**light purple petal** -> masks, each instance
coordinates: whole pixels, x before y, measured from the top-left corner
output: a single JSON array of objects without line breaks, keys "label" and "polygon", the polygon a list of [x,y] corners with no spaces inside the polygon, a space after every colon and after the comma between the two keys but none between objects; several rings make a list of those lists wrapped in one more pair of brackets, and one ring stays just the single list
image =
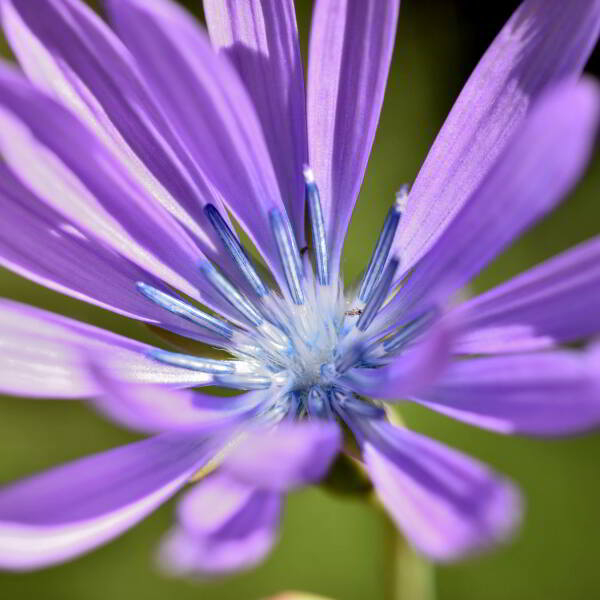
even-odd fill
[{"label": "light purple petal", "polygon": [[482,464],[424,436],[382,422],[376,426],[377,433],[364,444],[363,454],[368,471],[379,498],[398,526],[418,551],[435,560],[445,562],[461,558],[466,554],[485,549],[505,540],[514,530],[520,519],[520,501],[518,492],[510,483],[494,475]]},{"label": "light purple petal", "polygon": [[525,0],[512,16],[483,57],[463,89],[439,134],[411,190],[407,210],[396,236],[395,250],[401,254],[405,268],[409,269],[431,248],[461,207],[474,192],[495,162],[511,142],[511,138],[522,125],[531,106],[547,89],[560,81],[578,78],[596,42],[600,28],[600,0]]},{"label": "light purple petal", "polygon": [[273,490],[282,491],[322,479],[341,447],[341,431],[335,423],[313,421],[300,423],[282,423],[269,430],[258,430],[248,435],[225,459],[223,467],[237,479],[249,485]]},{"label": "light purple petal", "polygon": [[156,94],[165,115],[203,173],[219,191],[228,207],[246,230],[280,281],[284,281],[273,236],[268,228],[268,212],[274,208],[285,212],[277,181],[258,118],[246,89],[226,57],[216,55],[208,38],[193,19],[180,7],[170,0],[106,0],[107,9],[115,28],[132,53],[147,82]]},{"label": "light purple petal", "polygon": [[99,389],[99,395],[92,400],[95,407],[107,417],[128,428],[150,433],[193,428],[237,420],[250,419],[263,399],[270,396],[272,392],[265,390],[253,391],[230,397],[224,397],[201,393],[197,391],[167,389],[163,386],[129,383],[118,379],[97,360],[92,358],[91,370],[93,378]]},{"label": "light purple petal", "polygon": [[466,331],[455,342],[455,352],[477,354],[522,351],[542,348],[587,337],[600,332],[600,313],[598,309],[600,296],[600,235],[529,270],[485,293],[466,302],[457,309],[461,325]]},{"label": "light purple petal", "polygon": [[65,108],[34,88],[17,72],[6,63],[0,66],[0,105],[4,109],[0,113],[0,149],[5,160],[22,181],[42,199],[70,220],[85,233],[90,231],[106,245],[165,282],[224,313],[233,312],[215,293],[198,289],[205,283],[197,271],[197,264],[203,255],[182,227],[157,203],[152,201],[130,176],[126,169],[97,138]]},{"label": "light purple petal", "polygon": [[79,398],[97,394],[102,391],[91,374],[89,367],[91,358],[97,361],[115,377],[131,383],[161,384],[171,387],[188,387],[210,385],[213,381],[211,376],[190,370],[162,364],[149,358],[147,354],[152,347],[52,313],[7,300],[0,300],[0,389],[3,393],[42,398]]},{"label": "light purple petal", "polygon": [[279,493],[256,489],[237,482],[221,472],[208,477],[185,495],[179,506],[179,526],[171,532],[162,545],[160,556],[164,565],[171,571],[179,574],[216,575],[253,567],[263,560],[276,541],[282,506],[282,499]]},{"label": "light purple petal", "polygon": [[442,302],[483,268],[517,236],[552,209],[565,195],[578,179],[587,163],[592,151],[600,117],[600,95],[598,85],[589,79],[574,85],[566,85],[555,89],[537,104],[471,198],[446,229],[428,253],[421,259],[405,285],[384,310],[394,315],[420,302]]},{"label": "light purple petal", "polygon": [[500,356],[457,361],[447,371],[437,384],[418,397],[417,401],[450,416],[484,428],[507,434],[562,435],[588,430],[600,424],[600,371],[584,353],[562,352]]},{"label": "light purple petal", "polygon": [[0,489],[0,567],[16,570],[29,570],[61,562],[83,553],[111,539],[137,523],[182,487],[194,472],[208,461],[223,442],[210,437],[210,431],[169,433],[81,459]]},{"label": "light purple petal", "polygon": [[5,165],[0,165],[0,210],[2,217],[0,224],[0,265],[47,287],[124,315],[166,327],[189,337],[211,343],[217,339],[200,327],[157,306],[139,293],[135,282],[143,281],[159,289],[165,287],[149,273],[105,246],[90,232],[83,233],[73,222],[43,202],[22,184]]},{"label": "light purple petal", "polygon": [[210,200],[220,206],[220,200],[190,160],[186,150],[170,129],[150,92],[145,86],[129,52],[97,15],[79,0],[49,0],[40,4],[5,0],[1,8],[2,22],[7,38],[27,75],[35,84],[53,96],[81,119],[112,152],[151,199],[157,201],[186,227],[205,254],[226,268],[230,266],[215,233],[202,210],[203,205]]},{"label": "light purple petal", "polygon": [[397,356],[389,365],[375,369],[352,369],[346,377],[346,382],[355,392],[376,398],[391,400],[399,400],[415,394],[427,388],[435,382],[446,369],[450,359],[454,335],[451,327],[446,323],[438,323],[417,342],[411,347]]},{"label": "light purple petal", "polygon": [[338,271],[342,247],[347,228],[363,179],[379,119],[393,49],[400,2],[399,0],[319,0],[315,6],[310,40],[307,101],[309,161],[314,171],[320,191],[326,223],[332,271]]},{"label": "light purple petal", "polygon": [[307,161],[307,142],[304,79],[293,0],[270,0],[266,2],[258,2],[254,0],[204,0],[204,11],[211,40],[214,46],[226,54],[237,71],[250,95],[261,124],[279,184],[280,192],[300,243],[304,243],[304,185],[302,170]]}]

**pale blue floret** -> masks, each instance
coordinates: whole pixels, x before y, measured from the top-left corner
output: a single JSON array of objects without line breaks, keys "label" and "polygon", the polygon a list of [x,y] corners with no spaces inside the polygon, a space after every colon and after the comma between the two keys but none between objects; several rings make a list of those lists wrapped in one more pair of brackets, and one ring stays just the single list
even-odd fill
[{"label": "pale blue floret", "polygon": [[325,286],[329,284],[328,256],[325,225],[318,187],[315,182],[313,170],[306,166],[303,171],[305,181],[306,193],[306,198],[310,219],[313,237],[313,244],[317,269],[317,280],[319,284]]}]

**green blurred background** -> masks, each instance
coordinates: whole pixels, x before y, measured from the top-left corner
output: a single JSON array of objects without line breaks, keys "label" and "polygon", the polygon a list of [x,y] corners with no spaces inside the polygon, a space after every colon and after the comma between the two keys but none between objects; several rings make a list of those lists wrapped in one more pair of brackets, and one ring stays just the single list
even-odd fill
[{"label": "green blurred background", "polygon": [[[282,529],[282,539],[269,559],[254,571],[224,580],[203,582],[170,579],[160,574],[154,567],[154,548],[173,518],[173,502],[165,506],[139,526],[111,544],[72,563],[33,574],[0,574],[0,597],[69,600],[192,598],[254,600],[289,588],[317,592],[340,600],[384,598],[384,543],[387,521],[355,500],[341,499],[314,488],[290,496]],[[435,570],[437,593],[442,600],[600,598],[600,569],[598,565],[600,478],[600,434],[555,441],[510,438],[483,432],[414,407],[401,411],[408,425],[482,459],[520,483],[527,500],[527,513],[522,530],[512,543],[487,555]],[[453,101],[476,62],[516,5],[517,1],[473,2],[465,0],[404,0],[394,58],[378,135],[346,248],[344,268],[348,280],[360,271],[396,189],[402,182],[411,182]],[[133,440],[133,435],[106,422],[82,403],[0,398],[0,484],[58,463]],[[563,206],[514,245],[477,279],[472,289],[478,292],[599,231],[600,161],[597,157],[582,182]],[[150,339],[146,331],[122,318],[46,290],[5,271],[0,271],[0,294],[72,316],[141,339]],[[298,0],[297,11],[303,49],[306,54],[311,2]],[[597,51],[587,68],[592,74],[600,72],[600,58]],[[201,18],[200,0],[185,2]]]}]

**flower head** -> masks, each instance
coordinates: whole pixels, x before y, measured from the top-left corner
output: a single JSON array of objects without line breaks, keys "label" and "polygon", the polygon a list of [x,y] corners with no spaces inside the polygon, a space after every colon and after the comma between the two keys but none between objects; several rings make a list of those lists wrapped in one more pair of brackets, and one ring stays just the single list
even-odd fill
[{"label": "flower head", "polygon": [[[2,152],[0,263],[58,291],[166,330],[175,348],[154,347],[6,300],[0,313],[0,388],[12,394],[69,398],[90,397],[99,410],[124,425],[156,435],[143,441],[79,460],[0,490],[0,567],[27,569],[56,563],[86,551],[126,530],[190,482],[197,482],[179,504],[178,524],[162,546],[162,558],[175,571],[214,573],[256,564],[274,544],[283,496],[289,489],[322,479],[342,445],[342,429],[351,434],[379,498],[417,549],[437,560],[451,560],[509,536],[519,518],[519,495],[512,485],[476,461],[390,421],[384,403],[408,399],[472,424],[504,433],[560,435],[596,426],[600,419],[600,352],[562,350],[559,345],[597,333],[600,239],[593,239],[478,297],[452,308],[452,297],[518,235],[557,204],[577,180],[590,156],[600,117],[600,95],[596,83],[578,78],[600,29],[600,1],[526,0],[499,34],[461,93],[412,187],[400,187],[356,288],[345,289],[340,272],[344,239],[374,138],[394,43],[400,0],[317,1],[311,37],[306,102],[293,2],[204,1],[210,37],[170,0],[105,0],[112,31],[78,0],[48,0],[44,3],[1,0],[0,9],[5,33],[27,77],[7,64],[0,66],[0,148]],[[229,387],[241,393],[225,398],[191,389],[206,386]],[[189,350],[189,339],[217,348],[209,356]],[[237,222],[264,262],[263,269],[235,228]]]}]

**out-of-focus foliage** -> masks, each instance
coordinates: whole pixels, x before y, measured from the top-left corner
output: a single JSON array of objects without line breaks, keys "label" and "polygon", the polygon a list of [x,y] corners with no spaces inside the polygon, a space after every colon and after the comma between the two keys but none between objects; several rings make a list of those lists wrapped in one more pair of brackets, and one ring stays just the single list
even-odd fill
[{"label": "out-of-focus foliage", "polygon": [[[71,564],[32,574],[0,574],[0,597],[15,600],[28,598],[88,600],[162,599],[249,600],[263,598],[288,589],[305,590],[340,600],[380,599],[384,597],[384,541],[388,522],[357,500],[319,490],[309,490],[292,495],[284,518],[282,539],[274,554],[258,570],[223,581],[197,582],[167,579],[154,568],[153,555],[157,542],[172,520],[173,503],[164,507],[140,526],[106,547]],[[600,571],[597,566],[597,544],[600,537],[600,476],[600,434],[559,441],[516,439],[485,433],[414,407],[401,410],[407,424],[481,458],[517,481],[524,489],[528,508],[523,529],[517,540],[496,552],[453,566],[437,569],[437,596],[443,600],[574,599],[596,597],[600,588]],[[379,132],[346,248],[344,267],[348,281],[357,275],[376,236],[385,213],[400,183],[412,181],[428,148],[467,75],[517,2],[472,3],[465,0],[403,0],[397,45]],[[32,472],[89,453],[130,441],[134,436],[107,423],[82,404],[7,398],[0,400],[0,484]],[[479,291],[597,232],[600,219],[600,158],[596,158],[585,178],[568,202],[500,257],[474,284]],[[150,339],[150,333],[116,316],[36,286],[9,273],[0,270],[0,294],[69,315],[137,338]],[[305,51],[311,4],[308,0],[297,0],[298,18]],[[600,62],[597,52],[589,68],[598,75]],[[200,16],[200,0],[190,0],[186,3]]]}]

